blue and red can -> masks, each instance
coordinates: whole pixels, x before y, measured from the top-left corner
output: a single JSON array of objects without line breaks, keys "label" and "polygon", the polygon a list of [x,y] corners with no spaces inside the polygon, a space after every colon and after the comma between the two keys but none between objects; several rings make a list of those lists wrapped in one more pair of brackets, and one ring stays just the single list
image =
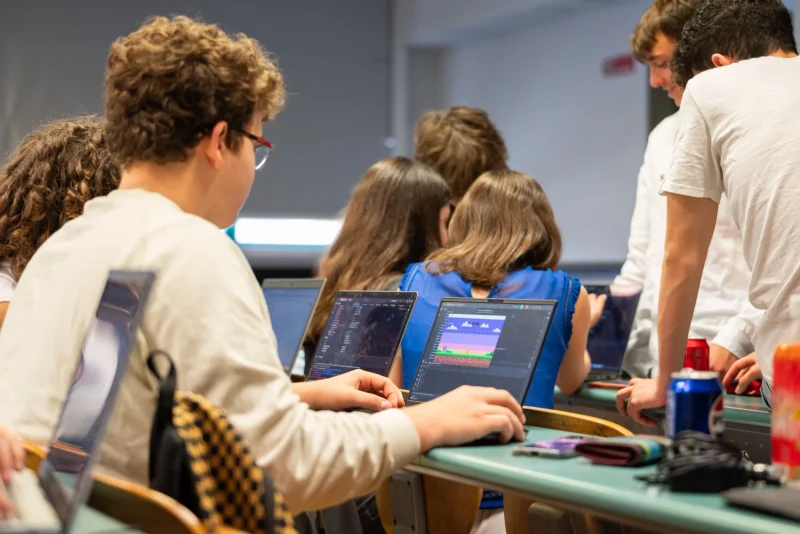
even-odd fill
[{"label": "blue and red can", "polygon": [[672,379],[668,392],[667,403],[666,434],[668,438],[673,439],[679,433],[686,430],[691,430],[707,434],[716,437],[720,437],[724,429],[723,414],[723,391],[718,379],[718,374],[712,371],[697,371],[684,368],[681,372],[671,374]]}]

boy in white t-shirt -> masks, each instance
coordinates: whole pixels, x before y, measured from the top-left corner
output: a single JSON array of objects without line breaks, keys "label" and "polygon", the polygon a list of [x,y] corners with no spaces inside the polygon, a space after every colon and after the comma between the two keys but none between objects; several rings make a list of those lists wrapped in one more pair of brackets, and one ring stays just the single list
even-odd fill
[{"label": "boy in white t-shirt", "polygon": [[743,383],[763,376],[762,392],[769,403],[773,352],[778,341],[800,339],[800,324],[793,324],[788,317],[789,296],[800,290],[800,152],[800,67],[790,13],[780,0],[707,0],[686,25],[672,59],[672,68],[678,82],[686,87],[680,114],[681,121],[673,162],[660,191],[667,196],[667,230],[659,312],[659,380],[636,380],[618,395],[618,409],[645,423],[640,410],[664,404],[671,373],[681,368],[687,334],[720,199],[724,193],[729,201],[733,217],[742,232],[745,258],[753,273],[748,297],[755,308],[766,311],[754,335],[755,354],[736,362],[724,380],[738,376]]},{"label": "boy in white t-shirt", "polygon": [[[85,332],[92,319],[110,268],[153,269],[157,275],[101,449],[100,469],[137,482],[147,484],[149,439],[158,391],[145,363],[154,348],[168,352],[176,365],[178,388],[199,393],[224,410],[248,442],[260,465],[268,469],[293,512],[323,508],[371,491],[390,474],[432,447],[470,441],[496,431],[503,441],[524,436],[522,409],[507,392],[491,388],[465,387],[419,406],[397,410],[404,403],[398,389],[386,378],[358,370],[325,380],[292,384],[281,366],[263,294],[241,250],[221,230],[234,222],[272,145],[261,137],[262,125],[277,114],[285,101],[282,75],[258,42],[243,35],[230,36],[216,26],[181,17],[159,17],[111,45],[106,72],[106,134],[109,150],[123,171],[119,190],[87,204],[82,216],[64,226],[37,251],[21,277],[0,338],[0,419],[9,421],[25,439],[45,443],[58,416]],[[351,408],[382,410],[373,415],[335,412]]]}]

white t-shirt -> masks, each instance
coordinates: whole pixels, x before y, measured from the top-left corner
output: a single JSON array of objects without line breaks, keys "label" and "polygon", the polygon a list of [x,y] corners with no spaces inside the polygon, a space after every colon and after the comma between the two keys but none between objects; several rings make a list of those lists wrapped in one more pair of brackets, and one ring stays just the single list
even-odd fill
[{"label": "white t-shirt", "polygon": [[[620,274],[615,280],[615,285],[642,287],[642,292],[627,355],[624,364],[626,370],[634,376],[656,375],[658,358],[657,314],[666,232],[666,199],[658,194],[661,182],[671,163],[679,126],[679,118],[677,113],[664,119],[650,134],[637,184],[636,201],[632,218],[627,257]],[[724,197],[720,203],[716,226],[709,250],[690,329],[690,337],[702,338],[719,345],[741,357],[753,352],[752,337],[763,313],[751,307],[748,299],[748,289],[751,273],[743,255],[741,234],[732,217],[728,200]]]},{"label": "white t-shirt", "polygon": [[292,393],[290,380],[282,369],[263,294],[240,248],[217,228],[201,218],[186,213],[164,196],[140,190],[120,190],[86,203],[84,215],[68,223],[45,242],[24,270],[0,335],[0,423],[11,424],[24,438],[46,445],[71,381],[84,338],[92,321],[110,268],[153,269],[158,273],[106,433],[99,466],[107,472],[144,484],[148,482],[148,446],[157,395],[156,383],[146,367],[146,355],[155,348],[166,351],[175,362],[179,389],[197,392],[225,410],[236,427],[243,433],[260,464],[267,467],[293,510],[319,509],[370,491],[391,472],[411,461],[419,452],[419,438],[413,423],[401,410],[389,410],[378,414],[314,412]]},{"label": "white t-shirt", "polygon": [[752,271],[748,297],[754,307],[766,312],[756,331],[754,343],[764,377],[772,383],[772,356],[778,342],[800,340],[800,324],[793,324],[788,315],[789,295],[800,291],[800,93],[800,60],[764,56],[704,72],[691,80],[684,95],[680,112],[681,123],[673,163],[660,191],[721,201],[724,192],[729,200],[732,215],[743,236],[744,255]]},{"label": "white t-shirt", "polygon": [[0,302],[10,302],[12,299],[16,285],[16,280],[7,261],[0,263]]}]

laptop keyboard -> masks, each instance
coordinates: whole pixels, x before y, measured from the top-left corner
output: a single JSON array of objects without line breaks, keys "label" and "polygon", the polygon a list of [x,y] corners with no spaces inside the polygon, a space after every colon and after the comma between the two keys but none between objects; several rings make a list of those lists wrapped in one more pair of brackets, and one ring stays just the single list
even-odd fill
[{"label": "laptop keyboard", "polygon": [[10,484],[4,485],[0,480],[0,491],[4,491],[14,505],[14,512],[11,517],[0,519],[0,530],[5,530],[9,527],[39,525],[57,530],[60,524],[59,520],[40,486],[35,472],[27,469],[14,473]]}]

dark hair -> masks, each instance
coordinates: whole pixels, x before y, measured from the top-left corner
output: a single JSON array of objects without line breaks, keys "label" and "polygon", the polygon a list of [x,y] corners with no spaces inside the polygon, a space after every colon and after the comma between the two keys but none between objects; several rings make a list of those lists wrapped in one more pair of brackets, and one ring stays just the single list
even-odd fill
[{"label": "dark hair", "polygon": [[183,16],[171,18],[160,17],[153,19],[131,34],[118,40],[111,46],[105,75],[107,128],[109,149],[120,166],[124,167],[135,162],[148,161],[160,164],[185,160],[190,152],[217,122],[226,121],[230,126],[225,141],[230,148],[237,148],[242,136],[235,130],[245,128],[255,115],[265,121],[274,117],[283,106],[285,93],[282,77],[277,67],[257,41],[242,34],[230,36],[215,25],[202,23]]},{"label": "dark hair", "polygon": [[458,272],[461,277],[479,287],[489,288],[504,280],[509,273],[529,266],[539,270],[556,268],[560,259],[562,241],[552,208],[546,195],[538,182],[524,173],[512,171],[493,171],[484,174],[475,182],[456,209],[450,224],[450,236],[448,246],[432,255],[426,269],[435,273]]},{"label": "dark hair", "polygon": [[345,211],[344,221],[340,233],[321,261],[317,274],[327,279],[309,328],[307,340],[316,343],[324,327],[336,293],[340,290],[380,289],[393,276],[401,275],[410,264],[422,261],[429,254],[442,246],[439,229],[440,213],[450,200],[450,192],[444,180],[434,171],[405,157],[393,157],[379,162],[371,167],[356,186]]},{"label": "dark hair", "polygon": [[671,61],[671,68],[676,83],[684,87],[696,73],[715,68],[711,57],[717,53],[733,58],[738,61],[765,56],[780,51],[797,53],[791,14],[781,0],[705,0],[697,9],[695,14],[685,26]]},{"label": "dark hair", "polygon": [[83,117],[57,121],[38,128],[26,136],[7,161],[0,174],[0,261],[8,262],[15,278],[19,278],[35,252],[45,240],[67,222],[81,215],[86,202],[94,197],[106,195],[119,186],[120,170],[113,162],[106,148],[104,120],[94,117]]},{"label": "dark hair", "polygon": [[432,168],[442,176],[450,188],[455,199],[461,199],[473,183],[480,175],[487,171],[507,169],[508,152],[502,136],[484,110],[468,107],[458,106],[442,111],[427,112],[419,121],[415,129],[414,139],[416,160]]},{"label": "dark hair", "polygon": [[659,32],[674,42],[679,41],[684,26],[694,13],[699,0],[656,0],[646,11],[636,26],[631,37],[631,49],[637,60],[644,63],[648,63]]}]

